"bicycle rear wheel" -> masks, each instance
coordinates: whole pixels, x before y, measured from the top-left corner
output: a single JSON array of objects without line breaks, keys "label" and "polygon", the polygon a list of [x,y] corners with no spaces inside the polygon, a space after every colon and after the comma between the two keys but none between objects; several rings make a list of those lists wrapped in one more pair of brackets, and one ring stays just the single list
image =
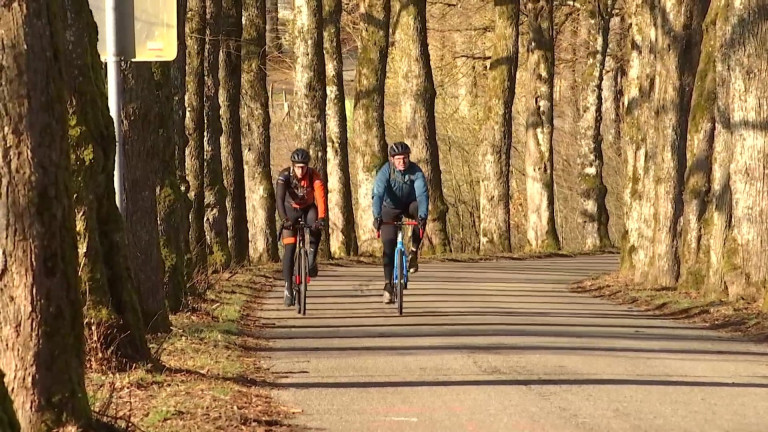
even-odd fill
[{"label": "bicycle rear wheel", "polygon": [[308,273],[308,254],[306,249],[302,249],[301,256],[301,275],[300,292],[301,304],[300,309],[302,315],[306,315],[307,309],[307,294],[309,274]]}]

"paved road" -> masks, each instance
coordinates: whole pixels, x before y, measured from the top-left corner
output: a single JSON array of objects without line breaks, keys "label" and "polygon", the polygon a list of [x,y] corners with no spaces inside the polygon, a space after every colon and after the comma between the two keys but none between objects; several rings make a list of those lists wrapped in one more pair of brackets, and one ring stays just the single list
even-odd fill
[{"label": "paved road", "polygon": [[766,346],[731,340],[721,334],[653,317],[565,290],[566,283],[617,267],[617,258],[612,256],[466,264],[455,263],[424,265],[405,295],[405,316],[398,317],[394,308],[380,303],[380,269],[372,267],[326,269],[311,285],[308,316],[301,317],[281,306],[280,291],[272,291],[262,313],[272,342],[266,349],[273,370],[279,376],[277,397],[284,403],[304,410],[296,421],[315,430],[345,431],[768,431],[768,421],[761,416],[768,411],[768,350]]}]

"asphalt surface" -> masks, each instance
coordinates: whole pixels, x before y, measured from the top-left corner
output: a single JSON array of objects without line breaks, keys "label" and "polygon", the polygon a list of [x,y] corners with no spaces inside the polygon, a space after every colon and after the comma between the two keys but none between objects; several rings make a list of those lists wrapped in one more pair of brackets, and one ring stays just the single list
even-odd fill
[{"label": "asphalt surface", "polygon": [[282,306],[282,288],[276,287],[267,298],[262,314],[270,343],[265,349],[269,364],[278,378],[276,395],[282,403],[303,410],[294,421],[312,430],[345,431],[767,431],[768,423],[761,415],[768,411],[768,346],[741,341],[691,325],[672,322],[589,297],[568,292],[567,283],[617,268],[616,255],[481,263],[447,263],[423,265],[406,292],[404,316],[398,316],[394,306],[381,304],[381,270],[377,267],[321,267],[321,275],[311,283],[307,317]]}]

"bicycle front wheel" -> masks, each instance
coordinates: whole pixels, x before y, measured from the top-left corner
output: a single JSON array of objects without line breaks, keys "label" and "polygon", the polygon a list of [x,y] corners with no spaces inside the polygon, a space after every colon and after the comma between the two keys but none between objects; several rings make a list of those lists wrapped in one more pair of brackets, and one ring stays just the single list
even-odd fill
[{"label": "bicycle front wheel", "polygon": [[403,315],[403,299],[405,286],[407,279],[407,258],[405,254],[401,253],[399,262],[397,264],[398,268],[398,272],[400,276],[396,288],[396,292],[398,312],[399,315]]},{"label": "bicycle front wheel", "polygon": [[302,315],[306,315],[307,307],[307,292],[309,276],[308,265],[308,254],[306,250],[307,249],[303,249],[301,255],[301,278],[300,289],[301,307],[300,307]]}]

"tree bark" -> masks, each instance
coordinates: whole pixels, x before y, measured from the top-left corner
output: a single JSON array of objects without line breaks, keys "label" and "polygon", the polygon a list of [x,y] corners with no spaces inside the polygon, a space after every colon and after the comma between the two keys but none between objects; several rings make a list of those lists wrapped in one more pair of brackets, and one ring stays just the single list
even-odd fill
[{"label": "tree bark", "polygon": [[[323,45],[323,0],[295,0],[293,27],[295,31],[294,47],[296,56],[295,78],[297,111],[296,126],[300,144],[310,152],[313,167],[318,171],[326,185],[328,180],[327,169],[326,124],[326,87],[325,64]],[[330,248],[327,229],[320,247],[322,257],[329,257]],[[328,208],[328,214],[332,213],[334,209]]]},{"label": "tree bark", "polygon": [[220,83],[219,78],[219,69],[222,10],[222,0],[206,0],[206,34],[204,80],[205,154],[204,180],[205,198],[205,227],[208,244],[209,268],[215,271],[223,270],[229,267],[232,261],[227,224],[227,192],[223,179],[221,142],[222,128],[219,98]]},{"label": "tree bark", "polygon": [[554,201],[553,150],[552,146],[553,128],[554,42],[553,0],[531,0],[528,4],[529,45],[530,87],[529,107],[526,125],[527,142],[526,151],[526,175],[528,218],[527,237],[529,249],[536,251],[560,250],[560,241],[555,224],[554,211]]},{"label": "tree bark", "polygon": [[326,106],[326,125],[328,180],[328,207],[335,210],[329,216],[330,246],[333,257],[357,255],[358,251],[349,166],[346,106],[343,76],[343,63],[340,33],[340,25],[342,10],[342,0],[324,0],[324,28],[323,41],[325,58],[327,99]]},{"label": "tree bark", "polygon": [[513,133],[513,112],[518,64],[519,48],[519,26],[520,4],[519,0],[504,0],[495,4],[495,27],[492,57],[489,74],[487,115],[483,143],[480,150],[479,166],[482,171],[480,178],[480,253],[487,254],[511,251],[510,218],[510,164]]},{"label": "tree bark", "polygon": [[20,426],[14,410],[13,403],[6,387],[4,383],[5,375],[1,370],[0,373],[0,430],[7,432],[20,432]]},{"label": "tree bark", "polygon": [[446,220],[448,210],[443,191],[442,175],[435,122],[435,105],[436,91],[432,71],[427,35],[427,0],[399,0],[396,34],[398,45],[402,47],[403,67],[399,68],[399,74],[401,94],[401,117],[403,121],[405,141],[412,146],[414,160],[420,165],[425,174],[429,189],[430,211],[424,247],[426,253],[449,253],[451,249]]},{"label": "tree bark", "polygon": [[581,115],[579,131],[579,174],[581,210],[579,216],[585,240],[585,250],[599,250],[612,246],[608,230],[609,215],[606,205],[607,188],[603,180],[603,167],[604,163],[602,146],[603,138],[601,131],[603,116],[603,105],[602,92],[610,32],[610,24],[616,0],[593,0],[583,15],[581,33],[588,46],[586,71],[583,77],[587,85],[586,94],[580,97],[580,107]]},{"label": "tree bark", "polygon": [[359,49],[356,76],[356,87],[353,116],[353,133],[351,139],[356,188],[357,188],[355,215],[357,220],[357,234],[359,249],[362,254],[372,254],[380,249],[379,242],[372,227],[373,223],[371,192],[377,171],[387,160],[386,154],[387,148],[384,119],[384,95],[389,39],[389,28],[391,9],[390,0],[360,0],[361,27],[359,40],[363,41]]},{"label": "tree bark", "polygon": [[135,63],[125,62],[122,67],[125,94],[122,115],[125,151],[125,203],[126,235],[128,240],[129,260],[132,269],[136,269],[134,275],[139,288],[139,302],[148,331],[154,333],[170,331],[170,324],[163,286],[164,266],[161,254],[158,224],[158,206],[156,192],[159,181],[158,148],[162,146],[163,138],[161,128],[162,120],[158,118],[160,111],[156,106],[153,71],[151,63]]},{"label": "tree bark", "polygon": [[700,60],[694,86],[689,120],[687,144],[687,153],[694,157],[688,161],[684,191],[684,210],[681,240],[681,285],[702,289],[705,281],[708,260],[705,252],[709,249],[711,222],[706,230],[703,226],[709,205],[712,188],[713,160],[716,116],[716,58],[717,54],[716,25],[720,0],[715,0],[711,6],[704,26]]},{"label": "tree bark", "polygon": [[185,128],[188,139],[185,157],[187,179],[189,183],[189,196],[192,203],[190,214],[190,245],[191,263],[189,276],[200,288],[204,288],[208,272],[208,264],[207,245],[205,233],[205,153],[204,74],[206,22],[206,0],[188,0],[186,20],[186,94],[185,99],[186,111]]},{"label": "tree bark", "polygon": [[765,78],[768,74],[768,56],[763,46],[764,36],[768,31],[768,8],[763,0],[748,0],[740,2],[723,3],[723,15],[724,33],[720,34],[723,60],[730,86],[728,93],[724,98],[730,118],[727,127],[733,153],[730,165],[730,183],[732,198],[732,224],[725,246],[724,278],[730,299],[742,298],[754,302],[762,302],[764,309],[768,309],[768,304],[765,300],[768,289],[768,264],[764,258],[768,253],[768,107],[765,102],[768,97],[768,85]]},{"label": "tree bark", "polygon": [[249,236],[246,209],[245,182],[243,165],[242,136],[240,113],[241,81],[241,46],[243,9],[242,0],[223,0],[223,19],[222,42],[220,61],[220,76],[221,82],[220,95],[223,132],[222,137],[222,161],[225,185],[227,193],[228,235],[233,264],[240,265],[248,261]]},{"label": "tree bark", "polygon": [[282,42],[279,30],[279,0],[266,0],[266,40],[267,54],[273,54],[282,52]]},{"label": "tree bark", "polygon": [[46,2],[18,0],[4,3],[0,11],[0,128],[0,285],[0,367],[7,375],[4,381],[9,391],[22,431],[48,430],[72,424],[85,427],[92,419],[84,382],[84,337],[82,303],[78,289],[76,235],[67,132],[68,128],[64,70],[67,57],[64,42],[62,2],[54,0]]},{"label": "tree bark", "polygon": [[[184,111],[159,109],[156,118],[158,122],[156,149],[158,153],[158,178],[159,182],[157,190],[158,220],[158,230],[161,254],[164,266],[163,285],[166,299],[170,310],[176,312],[180,311],[187,295],[187,284],[185,262],[184,237],[189,234],[182,231],[183,225],[178,222],[189,217],[185,210],[188,206],[186,197],[182,191],[180,180],[177,174],[177,157],[180,140],[186,140],[183,130],[178,129],[179,123],[184,121]],[[175,91],[179,89],[177,84],[184,71],[178,69],[180,65],[176,62],[156,62],[152,64],[154,76],[154,99],[159,107],[175,107]]]},{"label": "tree bark", "polygon": [[243,12],[242,70],[241,118],[243,129],[243,151],[250,254],[251,260],[256,263],[278,260],[276,223],[275,219],[276,205],[270,165],[270,127],[269,96],[266,83],[266,7],[265,0],[245,0]]},{"label": "tree bark", "polygon": [[89,361],[99,364],[114,361],[113,354],[122,360],[147,361],[150,356],[136,290],[128,262],[123,218],[116,205],[113,177],[115,157],[115,133],[107,102],[106,85],[96,46],[97,40],[97,29],[87,0],[64,0],[67,63],[65,70],[69,124],[68,140],[74,183],[74,199],[79,248],[81,292],[85,303],[85,328]]},{"label": "tree bark", "polygon": [[628,45],[628,60],[624,107],[624,121],[622,139],[625,152],[626,185],[624,193],[626,229],[622,243],[621,271],[639,281],[643,281],[650,258],[644,245],[649,243],[652,236],[652,228],[653,192],[647,188],[652,185],[653,165],[648,154],[648,146],[653,140],[653,130],[647,126],[654,123],[652,100],[655,77],[655,56],[653,48],[655,43],[654,34],[648,32],[653,23],[649,6],[642,0],[628,0],[626,7],[629,28]]}]

